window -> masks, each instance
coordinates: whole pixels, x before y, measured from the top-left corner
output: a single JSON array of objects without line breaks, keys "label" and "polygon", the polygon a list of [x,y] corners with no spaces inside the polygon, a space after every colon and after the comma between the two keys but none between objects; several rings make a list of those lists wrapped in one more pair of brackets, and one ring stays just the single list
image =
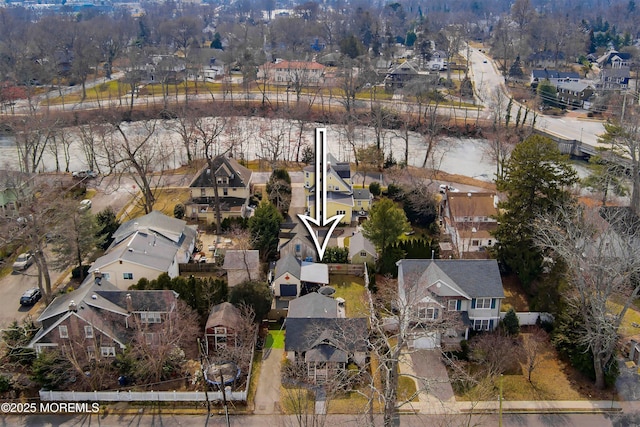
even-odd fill
[{"label": "window", "polygon": [[367,252],[365,251],[361,251],[360,254],[361,257],[365,257],[367,256]]},{"label": "window", "polygon": [[201,188],[200,191],[200,195],[201,197],[205,197],[206,195],[206,190],[205,188]]},{"label": "window", "polygon": [[101,356],[104,357],[115,357],[115,347],[110,346],[102,346],[101,349]]},{"label": "window", "polygon": [[422,307],[418,309],[418,318],[421,320],[435,320],[438,314],[437,309],[424,307]]},{"label": "window", "polygon": [[458,311],[458,300],[449,300],[448,303],[448,311]]},{"label": "window", "polygon": [[490,323],[490,319],[478,319],[474,320],[474,330],[489,330]]},{"label": "window", "polygon": [[154,333],[145,333],[145,341],[147,345],[151,345],[154,343],[154,339],[155,335]]},{"label": "window", "polygon": [[88,325],[84,327],[85,333],[85,338],[94,338],[93,327]]},{"label": "window", "polygon": [[477,240],[472,240],[472,246],[477,247],[480,245],[480,241],[476,239]]},{"label": "window", "polygon": [[133,273],[123,273],[123,279],[128,280],[133,280]]},{"label": "window", "polygon": [[492,241],[493,240],[489,239],[487,245],[487,246],[491,246],[492,245]]},{"label": "window", "polygon": [[360,200],[357,201],[357,206],[361,206],[362,205],[362,201]]},{"label": "window", "polygon": [[58,328],[60,338],[67,338],[69,337],[68,333],[68,329],[66,325],[60,325]]},{"label": "window", "polygon": [[104,273],[103,271],[102,275],[103,279],[108,280],[110,279],[110,274],[108,273]]},{"label": "window", "polygon": [[490,309],[491,307],[491,298],[478,298],[477,300],[476,298],[476,303],[475,308],[478,309]]},{"label": "window", "polygon": [[337,210],[336,213],[338,215],[345,215],[346,213],[346,211],[344,210]]},{"label": "window", "polygon": [[87,346],[87,348],[86,349],[88,358],[91,359],[95,358],[95,350],[94,346]]},{"label": "window", "polygon": [[140,319],[142,323],[161,323],[161,314],[158,312],[141,312],[140,315]]},{"label": "window", "polygon": [[223,188],[223,196],[228,196],[228,190],[227,188]]}]

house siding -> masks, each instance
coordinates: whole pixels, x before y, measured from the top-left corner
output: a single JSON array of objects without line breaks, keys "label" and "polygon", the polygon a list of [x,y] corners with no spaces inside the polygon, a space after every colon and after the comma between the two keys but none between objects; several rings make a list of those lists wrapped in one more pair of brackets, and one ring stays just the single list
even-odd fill
[{"label": "house siding", "polygon": [[[286,272],[275,279],[272,285],[274,294],[274,296],[279,297],[281,296],[280,289],[280,284],[295,284],[297,287],[297,296],[301,295],[300,294],[301,288],[301,283],[300,279],[288,272]],[[285,279],[288,275],[289,279]]]},{"label": "house siding", "polygon": [[[101,273],[108,275],[108,280],[117,287],[122,290],[127,290],[132,285],[136,284],[141,278],[145,278],[149,280],[157,279],[159,275],[163,273],[162,271],[123,261],[122,263],[116,262],[100,268]],[[178,276],[178,264],[174,262],[172,265],[176,268],[170,268],[168,272],[169,276],[173,278]],[[124,279],[124,273],[133,273],[133,279]]]}]

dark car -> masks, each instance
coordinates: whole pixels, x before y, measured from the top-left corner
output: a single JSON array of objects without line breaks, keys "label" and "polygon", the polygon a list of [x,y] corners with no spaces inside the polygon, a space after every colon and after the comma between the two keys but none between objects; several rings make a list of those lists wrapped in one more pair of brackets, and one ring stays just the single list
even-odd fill
[{"label": "dark car", "polygon": [[20,304],[23,305],[32,305],[39,301],[41,297],[41,293],[39,289],[37,288],[32,288],[28,290],[21,296],[20,300]]},{"label": "dark car", "polygon": [[72,172],[72,177],[75,178],[81,179],[88,178],[97,178],[98,174],[96,171],[90,170],[79,170],[81,171],[76,171]]}]

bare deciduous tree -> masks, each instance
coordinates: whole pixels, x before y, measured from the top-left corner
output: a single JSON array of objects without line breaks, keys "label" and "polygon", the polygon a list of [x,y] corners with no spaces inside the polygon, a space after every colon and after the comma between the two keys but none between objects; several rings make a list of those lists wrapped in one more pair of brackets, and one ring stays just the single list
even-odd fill
[{"label": "bare deciduous tree", "polygon": [[534,370],[538,368],[543,361],[546,360],[545,354],[546,346],[549,342],[549,335],[541,328],[536,326],[533,331],[527,334],[523,334],[522,353],[524,357],[528,381],[532,382],[531,378]]},{"label": "bare deciduous tree", "polygon": [[637,250],[638,240],[638,220],[627,208],[611,208],[593,209],[580,206],[575,208],[566,207],[556,210],[557,214],[539,217],[534,224],[536,245],[551,256],[562,260],[566,264],[569,289],[565,296],[567,302],[581,317],[580,343],[588,348],[593,358],[596,388],[605,388],[605,369],[612,360],[618,340],[621,322],[632,303],[637,299],[640,292],[640,257]]}]

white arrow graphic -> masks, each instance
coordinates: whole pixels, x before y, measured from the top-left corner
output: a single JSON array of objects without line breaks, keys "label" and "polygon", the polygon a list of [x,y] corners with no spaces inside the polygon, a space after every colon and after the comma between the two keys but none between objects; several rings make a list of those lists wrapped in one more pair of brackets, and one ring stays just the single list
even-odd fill
[{"label": "white arrow graphic", "polygon": [[[312,238],[320,260],[322,259],[331,235],[336,227],[344,216],[344,214],[335,215],[326,219],[327,197],[327,185],[325,177],[327,173],[327,151],[326,128],[315,128],[315,198],[314,209],[315,218],[306,215],[298,214],[298,216],[309,232]],[[322,243],[319,242],[319,237],[315,230],[321,227],[329,227],[326,235]]]}]

